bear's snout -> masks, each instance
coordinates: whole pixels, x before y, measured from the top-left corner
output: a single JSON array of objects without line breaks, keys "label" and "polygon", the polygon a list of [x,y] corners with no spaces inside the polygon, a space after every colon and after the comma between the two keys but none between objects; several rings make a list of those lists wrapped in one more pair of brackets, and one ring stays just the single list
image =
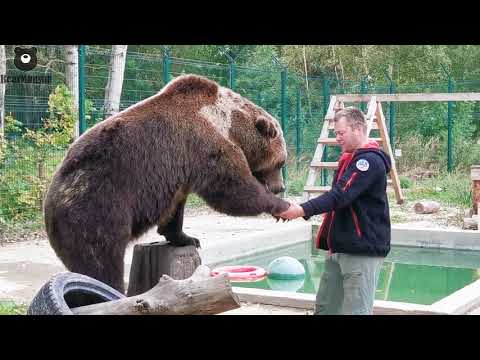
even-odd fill
[{"label": "bear's snout", "polygon": [[285,188],[283,184],[278,184],[280,185],[272,185],[268,186],[269,191],[270,191],[275,194],[281,193],[285,191]]}]

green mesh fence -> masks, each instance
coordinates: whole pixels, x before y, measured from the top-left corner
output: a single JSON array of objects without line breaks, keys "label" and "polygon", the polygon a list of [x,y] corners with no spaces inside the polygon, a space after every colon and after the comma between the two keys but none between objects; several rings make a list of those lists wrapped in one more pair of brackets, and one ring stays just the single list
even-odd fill
[{"label": "green mesh fence", "polygon": [[[331,76],[302,77],[287,71],[282,74],[282,65],[262,66],[246,66],[232,62],[216,63],[200,60],[171,57],[166,50],[155,54],[128,51],[126,59],[120,109],[124,109],[158,92],[169,80],[182,74],[192,73],[202,75],[234,90],[262,107],[282,122],[289,155],[288,170],[297,169],[305,174],[314,152],[331,95],[350,93],[412,93],[449,92],[448,82],[394,85],[386,79],[384,83],[372,83],[363,78],[356,81],[339,81]],[[5,113],[8,119],[18,120],[17,126],[6,124],[5,135],[8,144],[3,153],[0,165],[0,219],[17,221],[36,218],[40,212],[43,195],[52,173],[64,155],[68,145],[40,146],[27,136],[27,129],[40,131],[52,115],[49,111],[49,98],[58,86],[66,83],[64,46],[36,45],[38,56],[38,66],[27,75],[50,77],[50,83],[7,83],[5,98]],[[468,140],[478,136],[480,111],[478,102],[457,102],[449,107],[447,103],[416,102],[412,103],[382,103],[392,143],[395,147],[401,146],[406,161],[416,161],[415,154],[409,154],[413,136],[426,142],[435,137],[442,139],[430,146],[436,154],[431,156],[432,162],[445,169],[449,160],[447,141],[449,130],[453,166],[466,168],[469,164],[480,163],[480,155],[468,144]],[[109,46],[86,46],[85,71],[85,103],[87,129],[105,118],[103,107],[109,72],[111,51]],[[453,81],[453,92],[479,92],[480,80]],[[7,46],[7,76],[26,75],[23,71],[16,69],[14,62],[14,46]],[[339,154],[339,147],[329,146],[325,152],[324,161],[337,161]],[[287,190],[299,193],[303,187],[303,180],[289,187],[287,182]],[[319,179],[320,185],[329,182],[332,172],[325,171]],[[61,106],[63,95],[57,94],[54,106]],[[422,142],[415,151],[421,154]],[[362,108],[366,110],[366,104],[361,104]]]}]

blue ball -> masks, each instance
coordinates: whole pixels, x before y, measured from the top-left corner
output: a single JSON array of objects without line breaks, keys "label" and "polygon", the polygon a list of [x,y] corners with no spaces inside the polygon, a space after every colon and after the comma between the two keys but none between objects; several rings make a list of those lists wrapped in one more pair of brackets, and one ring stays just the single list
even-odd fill
[{"label": "blue ball", "polygon": [[292,257],[287,256],[283,256],[273,260],[268,267],[268,277],[272,279],[283,280],[287,280],[302,279],[305,275],[305,270],[302,264],[296,259]]}]

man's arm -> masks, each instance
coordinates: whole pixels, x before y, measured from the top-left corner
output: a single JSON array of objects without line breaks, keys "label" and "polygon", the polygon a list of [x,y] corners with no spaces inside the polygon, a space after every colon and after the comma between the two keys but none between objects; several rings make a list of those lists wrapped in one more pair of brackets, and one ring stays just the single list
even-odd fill
[{"label": "man's arm", "polygon": [[[370,185],[380,177],[386,174],[384,163],[376,154],[365,154],[350,164],[346,171],[343,175],[332,188],[331,190],[317,197],[299,205],[303,209],[304,215],[300,215],[307,219],[312,216],[342,208],[351,204],[356,198],[370,187]],[[366,166],[356,165],[361,158],[368,162],[368,167],[365,171]]]}]

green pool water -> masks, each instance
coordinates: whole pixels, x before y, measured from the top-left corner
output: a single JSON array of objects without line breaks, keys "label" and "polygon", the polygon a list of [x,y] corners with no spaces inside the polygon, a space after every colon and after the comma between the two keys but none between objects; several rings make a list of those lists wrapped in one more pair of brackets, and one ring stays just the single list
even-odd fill
[{"label": "green pool water", "polygon": [[[480,278],[480,252],[476,251],[422,248],[398,246],[393,246],[383,265],[376,292],[376,299],[429,305],[447,296]],[[269,263],[276,258],[282,256],[292,256],[301,262],[305,269],[305,278],[300,280],[274,280],[267,278],[254,282],[232,282],[233,286],[297,292],[315,294],[318,289],[320,278],[324,268],[324,257],[326,253],[320,250],[312,250],[310,241],[269,252],[248,257],[238,258],[215,266],[232,265],[251,265],[260,266],[268,270]]]}]

